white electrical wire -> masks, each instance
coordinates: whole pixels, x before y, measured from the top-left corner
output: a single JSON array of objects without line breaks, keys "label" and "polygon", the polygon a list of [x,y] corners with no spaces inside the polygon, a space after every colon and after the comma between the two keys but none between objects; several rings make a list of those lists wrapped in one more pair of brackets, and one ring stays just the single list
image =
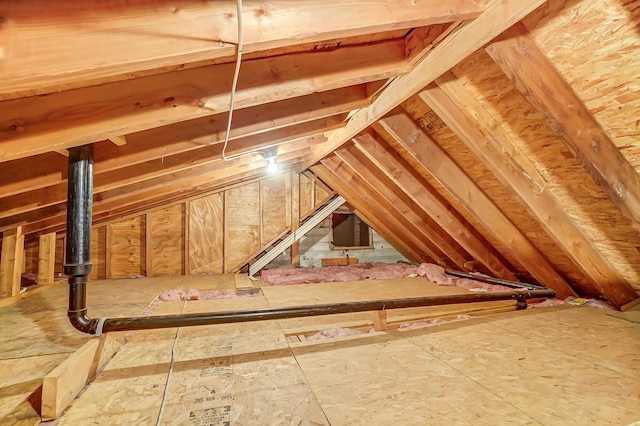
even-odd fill
[{"label": "white electrical wire", "polygon": [[226,161],[248,154],[246,153],[227,157],[225,153],[227,148],[229,139],[233,113],[235,93],[242,59],[243,45],[243,34],[242,11],[242,0],[237,0],[237,16],[238,30],[237,53],[236,63],[231,92],[230,97],[230,103],[227,128],[225,139],[222,151],[222,158]]}]

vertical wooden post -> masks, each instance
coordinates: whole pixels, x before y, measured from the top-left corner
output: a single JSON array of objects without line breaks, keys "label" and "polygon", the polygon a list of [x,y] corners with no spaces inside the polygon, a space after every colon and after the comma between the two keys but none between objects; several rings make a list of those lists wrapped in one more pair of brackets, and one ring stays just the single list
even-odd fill
[{"label": "vertical wooden post", "polygon": [[151,214],[147,213],[145,216],[145,240],[144,244],[145,252],[145,260],[144,258],[145,266],[145,276],[149,277],[153,276],[152,263],[152,239]]},{"label": "vertical wooden post", "polygon": [[111,265],[112,253],[112,247],[113,233],[111,224],[107,224],[105,227],[105,278],[108,279],[112,277]]},{"label": "vertical wooden post", "polygon": [[[292,171],[291,176],[291,231],[294,232],[299,228],[300,216],[300,176],[296,173]],[[295,241],[291,247],[291,264],[295,266],[299,265],[300,263],[299,241]]]},{"label": "vertical wooden post", "polygon": [[55,270],[56,238],[56,232],[39,236],[38,278],[38,284],[42,285],[47,284],[52,284],[54,281]]},{"label": "vertical wooden post", "polygon": [[190,223],[190,201],[186,201],[184,204],[184,237],[183,242],[184,246],[183,257],[184,255],[183,264],[184,269],[182,274],[186,275],[190,275],[190,261],[189,257],[190,247],[190,235],[189,231]]},{"label": "vertical wooden post", "polygon": [[0,298],[8,297],[18,295],[20,291],[21,276],[24,252],[24,235],[22,235],[22,226],[3,232],[2,249],[0,257]]}]

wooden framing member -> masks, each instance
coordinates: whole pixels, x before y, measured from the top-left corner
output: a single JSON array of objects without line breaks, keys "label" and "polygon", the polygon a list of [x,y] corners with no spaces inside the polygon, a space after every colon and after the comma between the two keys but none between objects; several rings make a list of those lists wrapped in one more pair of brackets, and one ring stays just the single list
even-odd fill
[{"label": "wooden framing member", "polygon": [[[254,179],[264,175],[264,159],[260,161],[247,164],[234,160],[219,169],[209,167],[209,173],[200,174],[182,179],[178,178],[173,182],[151,184],[146,187],[143,183],[130,188],[130,192],[117,193],[112,196],[104,196],[94,202],[93,217],[93,225],[108,221],[118,216],[142,213],[148,210],[162,205],[212,192],[224,186],[232,185],[244,180]],[[56,215],[45,214],[33,216],[29,219],[23,218],[30,223],[25,229],[28,233],[62,231],[66,223],[65,203],[60,206],[60,212]],[[309,151],[305,149],[299,151],[295,151],[279,156],[279,164],[284,172],[291,163]]]},{"label": "wooden framing member", "polygon": [[464,265],[470,256],[439,225],[420,208],[411,197],[405,193],[357,148],[352,146],[342,148],[336,151],[335,155],[351,167],[352,171],[362,177],[382,197],[394,206],[400,213],[403,220],[411,223],[423,242],[431,247],[434,254],[447,259],[456,269],[464,269]]},{"label": "wooden framing member", "polygon": [[[397,234],[398,238],[408,242],[414,247],[418,248],[417,253],[426,253],[429,259],[422,259],[418,256],[419,261],[435,260],[447,257],[445,253],[438,247],[431,244],[428,240],[421,238],[421,231],[414,224],[403,219],[402,214],[395,205],[383,198],[374,188],[372,184],[361,177],[347,164],[335,156],[331,156],[322,160],[322,164],[329,168],[333,173],[356,192],[363,195],[367,203],[373,210],[379,222],[387,223],[393,234]],[[351,199],[345,197],[348,201]]]},{"label": "wooden framing member", "polygon": [[[94,192],[98,193],[114,189],[129,184],[205,165],[214,161],[221,161],[223,145],[218,144],[160,158],[106,172],[96,171],[94,177]],[[334,128],[342,124],[343,117],[337,116],[317,120],[313,122],[303,123],[286,128],[272,131],[267,136],[255,135],[236,140],[229,143],[226,152],[226,157],[233,158],[240,154],[267,148],[276,149],[281,145],[296,139],[300,146],[316,143],[316,138],[323,140],[322,132],[329,128]],[[67,181],[61,181],[55,185],[0,198],[0,218],[63,202],[67,195]]]},{"label": "wooden framing member", "polygon": [[396,151],[382,143],[370,134],[363,134],[354,139],[355,145],[365,155],[387,176],[403,191],[415,201],[417,205],[462,246],[468,253],[487,267],[494,274],[500,278],[513,281],[519,281],[508,262],[475,231],[476,230],[423,179],[409,166],[405,165]]},{"label": "wooden framing member", "polygon": [[[127,135],[128,144],[116,149],[110,141],[99,141],[94,146],[94,172],[97,174],[154,160],[220,143],[224,140],[228,116],[226,112],[215,115],[159,127]],[[234,113],[233,124],[229,137],[230,141],[290,127],[342,114],[369,105],[365,84],[352,86],[284,100],[239,110]],[[68,159],[52,153],[45,153],[37,156],[1,163],[0,168],[4,177],[0,183],[0,192],[5,196],[54,185],[66,179]],[[264,140],[253,139],[254,143],[264,144]],[[275,139],[273,135],[266,139]],[[235,143],[231,143],[232,150]]]},{"label": "wooden framing member", "polygon": [[519,262],[542,284],[555,290],[562,299],[576,295],[571,287],[537,248],[510,220],[441,147],[413,121],[411,117],[400,109],[396,109],[390,114],[379,121],[380,125],[454,197],[458,200],[468,213],[474,216],[483,227],[497,240],[510,250]]},{"label": "wooden framing member", "polygon": [[103,334],[99,337],[92,338],[43,378],[41,408],[41,414],[42,420],[55,420],[67,408],[80,392],[95,376],[108,360],[112,358],[124,343],[122,333]]},{"label": "wooden framing member", "polygon": [[491,0],[486,9],[477,19],[465,22],[434,47],[429,44],[425,46],[426,55],[418,54],[421,58],[409,73],[397,77],[386,87],[369,107],[360,110],[351,116],[346,126],[328,133],[328,142],[315,148],[313,153],[304,160],[302,167],[307,168],[338,148],[414,94],[426,86],[443,73],[447,71],[478,49],[527,15],[532,11],[545,2],[545,0]]},{"label": "wooden framing member", "polygon": [[512,27],[486,48],[487,52],[501,68],[527,100],[537,109],[553,129],[567,145],[594,180],[626,217],[630,219],[634,228],[640,232],[640,175],[611,140],[570,85],[536,44],[524,25],[520,23]]},{"label": "wooden framing member", "polygon": [[[11,26],[12,37],[8,48],[13,52],[12,60],[7,62],[0,88],[0,99],[53,92],[62,88],[73,88],[139,76],[212,61],[233,61],[237,39],[237,13],[235,0],[181,4],[174,7],[159,7],[143,3],[130,8],[123,4],[104,4],[97,0],[91,0],[79,4],[70,0],[33,4],[11,0],[0,4],[0,13]],[[347,2],[339,0],[307,0],[303,3],[283,2],[248,3],[243,6],[243,49],[245,57],[250,58],[269,50],[278,54],[296,45],[317,42],[309,50],[321,49],[333,40],[475,18],[485,9],[481,1],[465,0],[407,2],[403,0],[359,0]],[[54,24],[21,26],[10,24],[36,18],[36,23],[52,16],[58,17]],[[86,25],[86,16],[101,15],[99,25]],[[328,9],[332,15],[318,27],[318,16],[326,16]],[[24,69],[30,69],[29,76],[24,75]],[[100,51],[99,59],[95,54]]]},{"label": "wooden framing member", "polygon": [[22,226],[17,227],[3,232],[2,245],[0,257],[0,298],[4,298],[18,295],[20,291],[24,251],[24,236],[22,232]]},{"label": "wooden framing member", "polygon": [[548,191],[538,191],[528,175],[518,172],[516,167],[511,167],[503,152],[494,146],[496,135],[493,131],[493,126],[488,126],[492,119],[487,112],[462,86],[451,74],[437,80],[439,86],[431,85],[419,95],[434,111],[480,159],[502,184],[509,188],[523,206],[540,224],[600,292],[612,303],[618,307],[633,300],[637,297],[632,287],[615,270],[577,227]]},{"label": "wooden framing member", "polygon": [[[98,205],[107,199],[113,200],[130,195],[136,192],[147,192],[153,189],[163,190],[171,193],[172,189],[185,191],[190,189],[190,184],[197,185],[207,184],[216,179],[229,176],[227,169],[232,168],[237,173],[242,173],[244,169],[251,171],[264,169],[265,160],[261,153],[258,152],[228,161],[218,158],[209,162],[169,173],[161,173],[156,178],[152,175],[145,178],[138,176],[139,180],[135,182],[105,190],[98,183],[94,189],[94,205]],[[0,230],[10,228],[12,223],[30,223],[47,216],[64,212],[67,206],[63,201],[53,205],[4,218],[0,214]],[[315,135],[301,140],[295,140],[279,146],[275,149],[278,154],[278,163],[298,159],[310,151],[304,142],[315,139]],[[160,161],[155,165],[148,165],[151,170],[162,166]]]},{"label": "wooden framing member", "polygon": [[[290,174],[291,188],[291,200],[290,198],[291,206],[291,231],[296,232],[300,225],[300,187],[299,174],[291,170]],[[300,248],[299,241],[295,241],[291,246],[291,264],[295,266],[300,265]]]},{"label": "wooden framing member", "polygon": [[55,270],[55,258],[56,232],[44,234],[39,236],[38,276],[38,285],[44,285],[51,284],[54,282]]},{"label": "wooden framing member", "polygon": [[[0,132],[0,162],[103,140],[115,134],[127,134],[155,127],[222,113],[228,110],[229,88],[235,69],[235,63],[196,68],[56,93],[37,99],[38,109],[33,109],[34,99],[29,97],[0,102],[0,113],[4,118],[6,132]],[[404,39],[368,45],[342,48],[337,50],[295,54],[246,61],[239,79],[234,104],[237,110],[271,102],[388,78],[407,71],[404,55]],[[59,126],[52,117],[66,117],[64,126]]]},{"label": "wooden framing member", "polygon": [[420,262],[429,261],[428,255],[423,252],[406,239],[402,232],[396,233],[391,231],[390,224],[379,217],[379,213],[369,203],[363,194],[358,193],[323,164],[319,164],[312,167],[311,171],[321,179],[326,182],[347,200],[352,207],[353,211],[373,228],[379,234],[387,241],[393,245],[400,253],[408,259],[413,261]]}]

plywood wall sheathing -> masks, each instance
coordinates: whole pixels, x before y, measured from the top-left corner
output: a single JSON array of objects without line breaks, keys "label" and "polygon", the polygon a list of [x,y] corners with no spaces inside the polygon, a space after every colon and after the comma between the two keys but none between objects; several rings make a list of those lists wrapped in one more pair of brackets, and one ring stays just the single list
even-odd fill
[{"label": "plywood wall sheathing", "polygon": [[314,204],[315,190],[314,186],[315,180],[311,179],[305,174],[299,174],[300,201],[300,218],[304,218],[313,210]]},{"label": "plywood wall sheathing", "polygon": [[173,275],[179,275],[183,273],[184,228],[183,205],[178,204],[167,208],[155,210],[149,213],[148,217],[151,221],[146,225],[150,227],[151,241],[151,245],[147,244],[147,248],[151,265],[151,271],[150,276]]},{"label": "plywood wall sheathing", "polygon": [[225,272],[230,272],[242,266],[244,262],[249,261],[251,256],[260,246],[260,183],[251,184],[225,191],[225,200],[224,211],[225,219],[224,236],[225,258]]},{"label": "plywood wall sheathing", "polygon": [[194,274],[210,272],[223,273],[223,247],[224,225],[224,210],[223,205],[224,197],[223,193],[217,193],[209,196],[189,201],[189,227],[187,231],[189,235],[189,273]]},{"label": "plywood wall sheathing", "polygon": [[264,246],[283,233],[287,228],[287,222],[290,221],[290,214],[286,215],[287,209],[287,201],[291,201],[288,196],[286,182],[288,178],[289,174],[281,174],[281,175],[260,181],[261,221],[261,226],[260,245]]},{"label": "plywood wall sheathing", "polygon": [[112,278],[125,278],[131,276],[146,274],[145,265],[145,216],[141,215],[119,222],[117,222],[107,225],[111,230],[112,237],[107,251],[110,255],[110,270],[107,275]]},{"label": "plywood wall sheathing", "polygon": [[106,238],[107,230],[107,226],[102,226],[98,227],[93,227],[91,231],[91,251],[92,271],[88,278],[92,279],[102,279],[106,278],[106,255],[107,243]]},{"label": "plywood wall sheathing", "polygon": [[38,284],[41,285],[51,284],[54,282],[55,270],[55,256],[56,236],[55,232],[39,236],[38,272]]}]

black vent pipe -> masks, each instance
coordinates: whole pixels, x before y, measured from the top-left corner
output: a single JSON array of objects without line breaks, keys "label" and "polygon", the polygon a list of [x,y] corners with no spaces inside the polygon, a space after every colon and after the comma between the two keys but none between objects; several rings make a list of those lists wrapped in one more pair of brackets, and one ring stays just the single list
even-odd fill
[{"label": "black vent pipe", "polygon": [[86,305],[86,285],[88,277],[92,270],[92,265],[90,256],[93,182],[93,144],[69,149],[66,242],[66,253],[64,265],[64,273],[68,276],[69,288],[69,305],[68,316],[74,328],[87,333],[94,333],[98,322],[88,317]]},{"label": "black vent pipe", "polygon": [[104,332],[177,327],[300,317],[425,306],[504,300],[517,300],[517,309],[526,308],[526,299],[537,298],[555,297],[555,291],[545,288],[530,288],[509,292],[465,294],[343,303],[289,307],[269,308],[249,310],[142,317],[116,318],[91,318],[87,315],[86,294],[86,286],[92,267],[90,255],[93,179],[93,149],[92,144],[69,149],[69,161],[67,215],[67,241],[64,271],[69,278],[69,305],[68,316],[72,325],[80,331],[98,336]]}]

